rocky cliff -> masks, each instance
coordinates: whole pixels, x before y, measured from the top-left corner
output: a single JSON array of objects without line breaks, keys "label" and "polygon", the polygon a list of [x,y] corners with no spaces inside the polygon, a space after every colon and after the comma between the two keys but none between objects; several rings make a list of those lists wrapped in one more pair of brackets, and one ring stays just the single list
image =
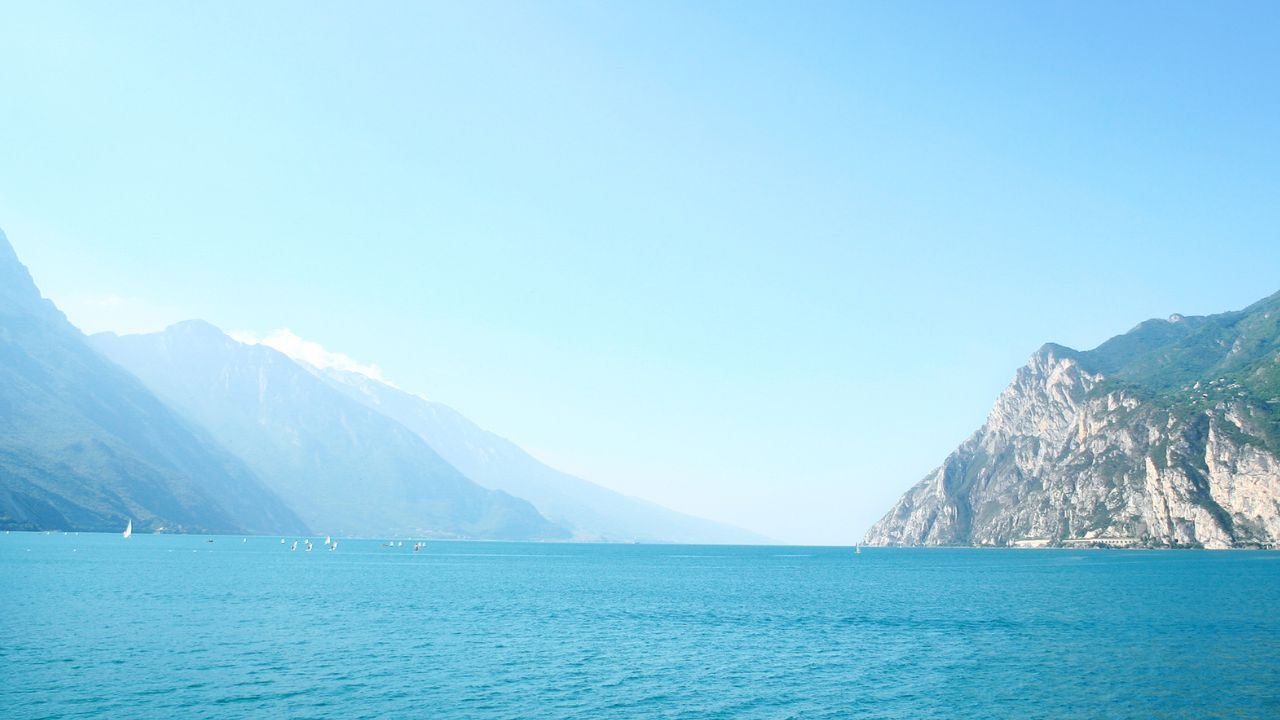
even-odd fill
[{"label": "rocky cliff", "polygon": [[1276,546],[1280,541],[1280,303],[1279,294],[1238,312],[1213,316],[1149,321],[1087,353],[1049,344],[1036,353],[997,400],[985,424],[945,460],[941,466],[913,488],[865,535],[867,545],[1085,545],[1228,548]]}]

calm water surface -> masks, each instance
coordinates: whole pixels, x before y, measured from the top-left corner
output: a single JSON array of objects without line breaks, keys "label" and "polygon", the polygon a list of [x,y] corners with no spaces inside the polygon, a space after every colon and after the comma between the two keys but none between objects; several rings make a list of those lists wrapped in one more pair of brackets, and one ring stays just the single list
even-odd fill
[{"label": "calm water surface", "polygon": [[426,553],[384,548],[379,541],[342,541],[337,551],[291,552],[275,538],[149,536],[0,534],[0,715],[6,718],[176,717],[445,718],[1280,718],[1280,553],[942,550],[771,548],[431,542]]}]

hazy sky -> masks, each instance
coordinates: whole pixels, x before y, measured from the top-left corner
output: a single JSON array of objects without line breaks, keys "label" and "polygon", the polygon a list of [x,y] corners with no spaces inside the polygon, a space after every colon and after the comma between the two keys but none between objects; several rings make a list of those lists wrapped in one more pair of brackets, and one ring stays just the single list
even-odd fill
[{"label": "hazy sky", "polygon": [[1088,348],[1148,317],[1233,310],[1280,289],[1280,4],[1272,3],[644,2],[374,3],[0,3],[0,223],[44,290],[85,330],[150,330],[189,316],[260,335],[281,328],[378,367],[396,384],[446,402],[561,468],[630,494],[795,542],[850,543],[977,426],[1016,368],[1046,340]]}]

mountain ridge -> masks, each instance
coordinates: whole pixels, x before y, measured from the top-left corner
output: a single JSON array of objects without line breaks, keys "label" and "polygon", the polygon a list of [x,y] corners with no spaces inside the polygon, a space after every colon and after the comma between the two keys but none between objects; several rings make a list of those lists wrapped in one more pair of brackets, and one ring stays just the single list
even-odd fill
[{"label": "mountain ridge", "polygon": [[307,528],[243,464],[196,427],[185,422],[126,371],[97,354],[50,300],[45,299],[4,235],[0,231],[0,526],[6,529],[118,531],[131,519],[137,532],[163,529],[190,532],[301,532]]},{"label": "mountain ridge", "polygon": [[208,322],[193,320],[175,324],[158,333],[123,335],[101,333],[89,338],[96,349],[136,374],[152,391],[210,433],[254,469],[310,526],[331,534],[377,536],[423,536],[492,539],[558,539],[568,535],[523,499],[474,484],[410,430],[338,392],[289,357],[268,346],[239,343]]},{"label": "mountain ridge", "polygon": [[302,364],[349,396],[389,416],[416,433],[467,476],[487,487],[508,491],[533,503],[544,515],[574,531],[576,540],[615,542],[665,542],[751,544],[767,544],[772,541],[753,532],[671,510],[650,501],[627,496],[546,465],[509,440],[476,425],[452,407],[417,396],[361,374],[332,368],[324,369]]}]

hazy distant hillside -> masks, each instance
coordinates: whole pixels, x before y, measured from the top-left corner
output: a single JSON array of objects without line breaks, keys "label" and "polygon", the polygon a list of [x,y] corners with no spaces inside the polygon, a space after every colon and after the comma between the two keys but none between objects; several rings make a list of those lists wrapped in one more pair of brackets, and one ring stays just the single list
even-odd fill
[{"label": "hazy distant hillside", "polygon": [[479,484],[506,491],[530,501],[548,518],[571,529],[580,540],[747,544],[770,542],[766,538],[744,530],[685,515],[642,500],[626,496],[546,466],[508,440],[484,430],[448,406],[420,398],[359,374],[335,369],[314,370],[317,374],[351,397],[392,418],[419,435],[453,465]]},{"label": "hazy distant hillside", "polygon": [[0,528],[120,531],[130,518],[138,531],[161,528],[194,532],[302,532],[302,522],[238,460],[159,401],[138,380],[89,348],[83,337],[49,301],[42,299],[26,268],[20,264],[6,238],[0,232]]},{"label": "hazy distant hillside", "polygon": [[98,350],[132,371],[160,396],[211,432],[223,444],[242,458],[317,532],[348,535],[442,536],[513,539],[567,538],[570,533],[541,516],[527,501],[476,485],[437,454],[426,442],[393,420],[342,394],[284,355],[266,346],[239,344],[208,323],[193,321],[178,324],[161,333],[120,337],[109,333],[91,338]]},{"label": "hazy distant hillside", "polygon": [[1280,545],[1280,297],[1279,293],[1240,311],[1204,317],[1171,316],[1168,320],[1150,320],[1086,353],[1051,344],[1037,352],[998,399],[985,425],[950,456],[941,467],[907,493],[891,511],[868,532],[866,541],[878,544],[1100,544],[1156,546],[1251,547]]}]

